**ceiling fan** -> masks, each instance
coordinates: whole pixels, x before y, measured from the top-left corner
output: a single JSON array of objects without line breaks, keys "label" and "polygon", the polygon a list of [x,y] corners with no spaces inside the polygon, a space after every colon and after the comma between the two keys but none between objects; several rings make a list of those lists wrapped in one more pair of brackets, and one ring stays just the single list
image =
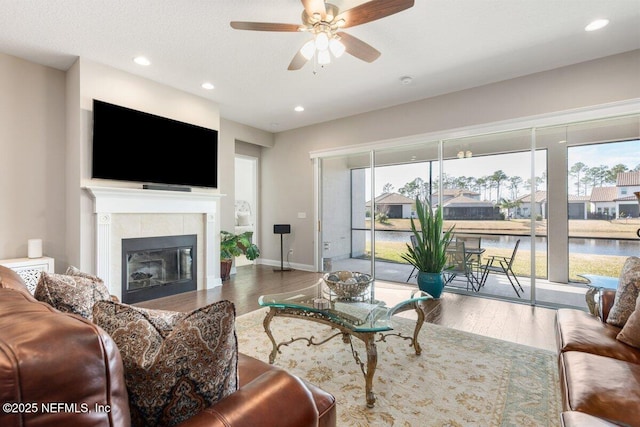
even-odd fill
[{"label": "ceiling fan", "polygon": [[301,0],[304,8],[302,15],[302,25],[294,24],[230,21],[231,28],[242,30],[286,32],[308,32],[313,34],[313,39],[304,44],[294,57],[289,65],[288,70],[297,70],[301,68],[312,58],[317,55],[318,64],[323,65],[330,63],[331,55],[337,58],[346,52],[366,62],[373,62],[381,55],[379,51],[363,41],[340,30],[344,28],[353,27],[386,17],[410,8],[414,5],[414,0],[372,0],[344,11],[340,12],[338,7],[323,0]]}]

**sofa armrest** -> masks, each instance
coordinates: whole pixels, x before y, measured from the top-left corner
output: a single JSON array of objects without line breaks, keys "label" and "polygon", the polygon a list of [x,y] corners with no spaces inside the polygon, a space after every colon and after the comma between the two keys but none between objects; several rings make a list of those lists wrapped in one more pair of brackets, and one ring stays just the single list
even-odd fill
[{"label": "sofa armrest", "polygon": [[179,427],[225,427],[236,426],[251,427],[255,426],[302,427],[314,427],[318,425],[318,413],[311,393],[301,380],[283,370],[273,370],[264,373],[232,394],[179,425]]}]

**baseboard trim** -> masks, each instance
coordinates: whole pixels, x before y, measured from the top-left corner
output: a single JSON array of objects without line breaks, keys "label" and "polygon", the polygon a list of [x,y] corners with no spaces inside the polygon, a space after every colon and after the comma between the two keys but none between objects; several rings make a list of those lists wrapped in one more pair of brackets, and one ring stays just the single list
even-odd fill
[{"label": "baseboard trim", "polygon": [[[284,269],[289,268],[296,270],[299,270],[311,272],[316,272],[315,267],[312,265],[302,264],[298,263],[284,262],[283,265]],[[273,260],[269,259],[257,258],[257,264],[280,268],[281,264],[280,260]]]}]

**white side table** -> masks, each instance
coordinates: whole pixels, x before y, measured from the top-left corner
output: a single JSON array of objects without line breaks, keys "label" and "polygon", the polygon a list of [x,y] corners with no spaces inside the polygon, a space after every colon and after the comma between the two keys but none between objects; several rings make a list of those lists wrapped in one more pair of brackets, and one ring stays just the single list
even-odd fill
[{"label": "white side table", "polygon": [[42,257],[40,258],[21,258],[0,260],[0,264],[16,271],[25,282],[30,293],[34,294],[40,275],[43,272],[54,273],[54,259],[49,257]]}]

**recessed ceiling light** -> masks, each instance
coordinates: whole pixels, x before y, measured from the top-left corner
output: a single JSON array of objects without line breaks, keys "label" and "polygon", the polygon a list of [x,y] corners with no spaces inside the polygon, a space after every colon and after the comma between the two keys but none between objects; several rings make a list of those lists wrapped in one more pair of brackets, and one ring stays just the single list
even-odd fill
[{"label": "recessed ceiling light", "polygon": [[201,86],[203,89],[210,90],[214,89],[214,85],[212,83],[208,82],[203,82]]},{"label": "recessed ceiling light", "polygon": [[401,77],[400,81],[402,85],[408,85],[412,83],[413,78],[409,76],[403,76],[405,77]]},{"label": "recessed ceiling light", "polygon": [[304,107],[302,106],[297,106],[293,109],[297,112],[302,112],[304,111]]},{"label": "recessed ceiling light", "polygon": [[585,27],[585,31],[589,31],[587,32],[598,30],[608,25],[609,21],[610,20],[604,19],[596,19],[590,23]]},{"label": "recessed ceiling light", "polygon": [[151,64],[150,60],[143,56],[139,56],[134,58],[134,62],[139,65],[145,66],[149,66]]}]

